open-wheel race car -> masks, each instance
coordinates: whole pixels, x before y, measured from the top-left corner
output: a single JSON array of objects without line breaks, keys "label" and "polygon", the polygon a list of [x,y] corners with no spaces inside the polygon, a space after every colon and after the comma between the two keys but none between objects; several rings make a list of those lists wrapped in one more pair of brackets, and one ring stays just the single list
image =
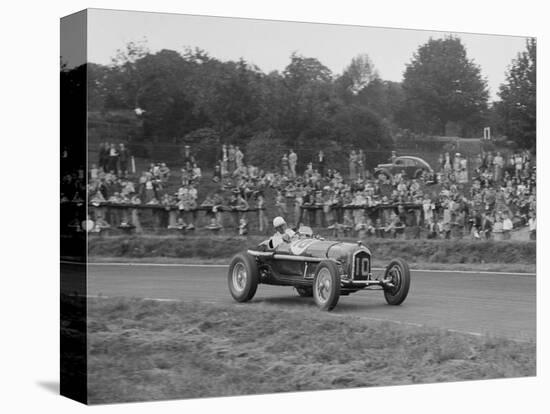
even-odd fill
[{"label": "open-wheel race car", "polygon": [[287,243],[282,243],[274,249],[270,249],[268,240],[263,242],[257,247],[235,255],[231,261],[228,272],[228,284],[231,295],[237,302],[246,302],[253,298],[259,284],[265,284],[294,287],[300,296],[312,298],[321,310],[332,310],[338,302],[340,296],[363,290],[382,290],[387,303],[391,305],[399,305],[406,299],[410,284],[410,271],[407,263],[400,259],[393,259],[380,277],[375,277],[371,271],[372,258],[370,250],[360,242],[354,243],[325,240],[313,237],[309,229],[309,234],[299,233]]}]

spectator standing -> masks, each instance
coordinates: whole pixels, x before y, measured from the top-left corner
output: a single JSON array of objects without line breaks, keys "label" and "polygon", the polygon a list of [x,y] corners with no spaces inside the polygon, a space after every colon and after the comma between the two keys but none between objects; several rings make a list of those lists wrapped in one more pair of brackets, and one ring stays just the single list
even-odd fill
[{"label": "spectator standing", "polygon": [[224,162],[219,162],[221,163],[216,164],[214,170],[212,181],[216,182],[217,183],[221,182],[222,178],[222,170],[220,165]]},{"label": "spectator standing", "polygon": [[493,160],[494,170],[494,178],[495,182],[499,183],[501,180],[503,175],[503,171],[505,162],[503,157],[502,157],[500,152],[497,152],[497,154],[494,158]]},{"label": "spectator standing", "polygon": [[356,180],[357,178],[357,173],[356,169],[358,160],[355,150],[352,150],[349,156],[349,171],[350,179],[352,180]]},{"label": "spectator standing", "polygon": [[277,191],[277,194],[275,200],[278,216],[286,216],[287,210],[286,198],[282,193],[281,191]]},{"label": "spectator standing", "polygon": [[291,148],[288,158],[291,178],[296,178],[296,169],[298,157],[296,153]]},{"label": "spectator standing", "polygon": [[235,155],[236,167],[237,169],[241,169],[243,167],[243,163],[244,155],[240,149],[239,146],[236,146],[235,149]]},{"label": "spectator standing", "polygon": [[167,182],[170,176],[170,169],[167,165],[166,163],[161,163],[158,170],[159,178],[160,178],[162,182]]},{"label": "spectator standing", "polygon": [[[193,166],[192,174],[191,179],[195,182],[200,181],[200,180],[202,177],[202,173],[201,168],[196,164],[198,163],[194,163]],[[216,175],[216,170],[215,173]]]},{"label": "spectator standing", "polygon": [[493,236],[495,240],[499,240],[499,241],[503,239],[503,224],[501,212],[499,212],[496,216],[493,226]]},{"label": "spectator standing", "polygon": [[443,170],[447,173],[450,173],[452,169],[452,163],[451,158],[449,152],[445,152],[444,159],[444,166]]},{"label": "spectator standing", "polygon": [[360,149],[358,155],[358,172],[359,178],[364,179],[366,179],[366,155],[362,149]]},{"label": "spectator standing", "polygon": [[322,150],[317,154],[317,160],[318,170],[321,176],[324,176],[325,170],[325,165],[326,159],[325,161],[325,156]]},{"label": "spectator standing", "polygon": [[119,155],[118,151],[114,143],[111,143],[110,146],[109,150],[108,165],[108,172],[111,172],[116,174],[118,171],[118,167],[117,169]]},{"label": "spectator standing", "polygon": [[228,174],[232,174],[236,168],[236,153],[235,148],[233,145],[229,145],[228,152]]},{"label": "spectator standing", "polygon": [[288,157],[286,153],[284,153],[282,157],[281,162],[282,173],[283,175],[288,177],[289,173],[289,161]]},{"label": "spectator standing", "polygon": [[520,177],[523,168],[524,162],[522,154],[518,152],[519,153],[516,153],[514,157],[515,171],[516,177]]},{"label": "spectator standing", "polygon": [[511,232],[513,229],[513,223],[508,213],[504,211],[503,215],[502,226],[503,240],[509,240],[511,236]]},{"label": "spectator standing", "polygon": [[109,160],[109,148],[110,150],[109,143],[105,142],[100,144],[98,158],[98,164],[99,168],[103,170],[103,172],[107,172]]},{"label": "spectator standing", "polygon": [[195,162],[195,159],[191,151],[190,145],[185,145],[183,154],[182,158],[182,162],[184,166],[187,170],[190,170]]},{"label": "spectator standing", "polygon": [[460,166],[461,154],[457,152],[455,155],[453,162],[453,168],[455,175],[456,176],[457,176],[460,170]]},{"label": "spectator standing", "polygon": [[442,171],[444,168],[445,163],[445,159],[443,155],[443,154],[440,153],[438,159],[438,165],[439,171]]},{"label": "spectator standing", "polygon": [[221,171],[220,170],[222,179],[226,177],[228,175],[229,171],[229,162],[227,146],[224,143],[222,146],[222,158],[220,167]]},{"label": "spectator standing", "polygon": [[129,153],[127,149],[124,144],[125,143],[120,143],[119,146],[119,172],[120,176],[126,177],[128,173],[128,169]]},{"label": "spectator standing", "polygon": [[262,192],[261,194],[261,192],[257,194],[256,207],[258,208],[259,230],[261,232],[263,232],[268,229],[269,226],[267,216],[265,210],[265,199]]}]

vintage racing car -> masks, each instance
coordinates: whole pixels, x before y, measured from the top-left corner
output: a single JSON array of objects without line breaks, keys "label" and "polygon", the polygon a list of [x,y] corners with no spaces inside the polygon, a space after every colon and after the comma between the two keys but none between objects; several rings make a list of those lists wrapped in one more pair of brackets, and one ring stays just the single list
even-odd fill
[{"label": "vintage racing car", "polygon": [[348,295],[363,289],[374,290],[383,290],[386,301],[391,305],[399,305],[406,299],[410,284],[410,271],[407,263],[400,259],[393,259],[380,277],[375,277],[371,271],[372,258],[370,250],[360,242],[354,243],[325,240],[312,236],[311,229],[301,230],[289,243],[283,243],[274,249],[270,249],[267,239],[257,247],[235,255],[230,263],[228,274],[228,284],[231,295],[237,302],[246,302],[253,298],[259,284],[294,286],[300,296],[312,296],[320,309],[331,310],[337,305],[340,295]]}]

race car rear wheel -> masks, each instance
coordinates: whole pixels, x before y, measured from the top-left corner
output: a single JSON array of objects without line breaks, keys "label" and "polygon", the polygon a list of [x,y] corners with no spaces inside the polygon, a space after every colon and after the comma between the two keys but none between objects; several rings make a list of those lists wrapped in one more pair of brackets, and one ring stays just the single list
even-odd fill
[{"label": "race car rear wheel", "polygon": [[313,295],[316,305],[322,310],[330,311],[335,307],[339,300],[341,283],[340,276],[337,266],[332,261],[324,261],[319,263],[315,274],[313,288]]},{"label": "race car rear wheel", "polygon": [[313,295],[313,289],[310,287],[297,287],[295,288],[298,293],[300,297],[312,297]]},{"label": "race car rear wheel", "polygon": [[255,258],[245,253],[235,255],[230,264],[228,274],[228,284],[230,293],[235,300],[239,302],[245,302],[251,300],[255,295],[259,281],[259,272]]},{"label": "race car rear wheel", "polygon": [[384,295],[388,304],[393,305],[400,305],[406,298],[408,294],[410,285],[410,271],[407,263],[401,259],[393,259],[387,267],[384,276],[385,280],[391,279],[391,282],[393,286],[384,288]]}]

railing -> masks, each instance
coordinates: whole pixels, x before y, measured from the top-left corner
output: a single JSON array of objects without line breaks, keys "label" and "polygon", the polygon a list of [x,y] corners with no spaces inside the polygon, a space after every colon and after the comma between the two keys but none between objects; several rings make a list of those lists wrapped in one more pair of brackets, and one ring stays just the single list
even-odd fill
[{"label": "railing", "polygon": [[[106,203],[88,203],[88,213],[95,222],[100,215],[110,226],[109,232],[117,231],[132,234],[136,233],[178,230],[178,218],[182,218],[186,224],[192,223],[197,232],[228,232],[235,235],[238,231],[241,218],[246,218],[248,232],[252,234],[265,233],[272,230],[270,222],[273,217],[267,217],[265,209],[256,208],[242,209],[219,205],[214,212],[214,206],[201,206],[188,210],[181,210],[176,206]],[[355,212],[364,211],[374,223],[378,217],[386,224],[392,212],[397,212],[398,206],[402,206],[407,217],[405,231],[397,232],[407,238],[426,238],[427,234],[425,229],[422,205],[414,203],[404,203],[402,204],[382,204],[371,206],[348,205],[344,206],[333,206],[327,211],[323,205],[302,205],[298,210],[289,208],[286,216],[288,223],[300,223],[313,227],[319,232],[327,236],[357,235],[353,225],[347,226],[340,224],[331,227],[328,223],[345,223],[344,214],[347,212],[353,216]],[[86,219],[76,206],[83,203],[63,202],[61,206],[61,233],[76,231],[82,221]],[[507,234],[493,232],[489,238],[496,240],[505,240],[510,238],[518,240],[529,240],[528,229],[524,227]],[[449,238],[460,238],[468,235],[462,223],[450,223]],[[213,220],[221,227],[211,226]],[[383,237],[392,237],[390,232]],[[448,237],[440,234],[439,238]],[[479,237],[485,239],[484,234]],[[262,227],[259,221],[263,220]]]}]

